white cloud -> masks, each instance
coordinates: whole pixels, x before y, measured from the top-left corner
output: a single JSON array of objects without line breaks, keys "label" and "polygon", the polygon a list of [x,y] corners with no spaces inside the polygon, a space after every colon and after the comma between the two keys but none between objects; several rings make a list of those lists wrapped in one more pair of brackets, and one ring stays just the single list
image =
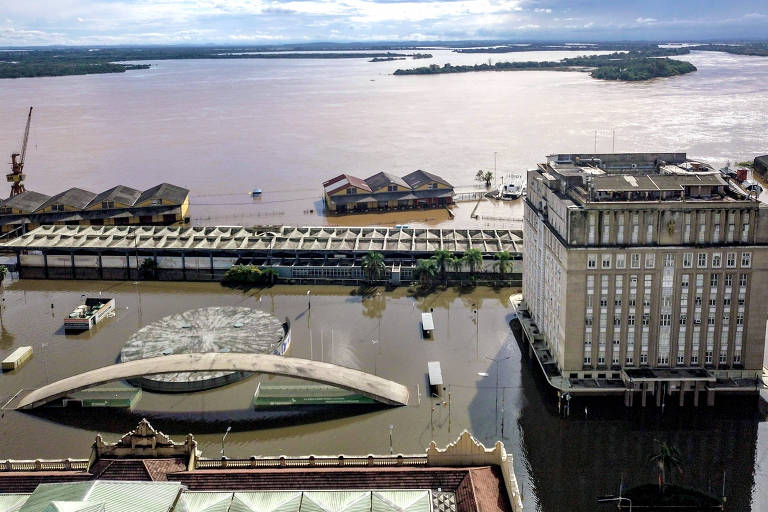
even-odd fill
[{"label": "white cloud", "polygon": [[639,24],[646,24],[653,23],[657,21],[655,18],[645,17],[639,17],[635,19],[635,22]]},{"label": "white cloud", "polygon": [[552,13],[552,9],[550,8],[535,8],[533,11],[536,13],[543,13],[550,14]]}]

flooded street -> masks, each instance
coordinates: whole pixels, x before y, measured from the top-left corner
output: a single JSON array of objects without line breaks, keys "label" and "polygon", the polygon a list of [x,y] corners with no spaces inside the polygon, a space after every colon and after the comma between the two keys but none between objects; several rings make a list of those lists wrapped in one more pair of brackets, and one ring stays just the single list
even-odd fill
[{"label": "flooded street", "polygon": [[[653,480],[653,468],[645,462],[656,438],[670,441],[680,448],[686,460],[685,483],[720,492],[724,470],[730,510],[753,510],[766,499],[766,458],[768,454],[768,430],[755,400],[733,401],[714,410],[668,407],[663,416],[656,408],[626,410],[620,401],[576,402],[570,419],[559,418],[554,397],[518,344],[508,322],[512,319],[508,298],[519,290],[479,288],[465,294],[452,289],[418,297],[406,288],[360,297],[356,288],[328,286],[283,286],[246,292],[228,289],[214,283],[104,282],[30,281],[4,283],[0,347],[3,352],[30,343],[35,353],[32,360],[18,371],[0,374],[0,394],[5,400],[22,388],[35,388],[52,381],[115,362],[123,345],[136,330],[165,316],[200,307],[224,305],[254,308],[292,319],[293,341],[289,356],[321,360],[377,374],[407,386],[411,394],[410,406],[397,408],[338,407],[304,411],[256,412],[249,406],[260,377],[255,376],[223,388],[192,394],[158,394],[145,392],[134,411],[48,408],[29,413],[3,411],[0,421],[0,447],[3,458],[54,457],[85,457],[96,432],[113,439],[147,416],[157,428],[177,437],[194,432],[205,457],[220,457],[221,436],[230,424],[233,428],[224,445],[226,456],[389,453],[388,426],[393,425],[393,451],[420,454],[432,439],[444,446],[466,428],[488,445],[501,438],[513,456],[527,510],[560,511],[593,511],[596,496],[614,491],[622,477],[627,484]],[[99,294],[117,299],[117,315],[86,334],[64,335],[61,322],[83,294]],[[440,361],[451,404],[426,396],[427,361]],[[434,340],[422,339],[419,313],[432,310],[436,328]],[[277,377],[261,377],[262,382],[286,381]],[[311,289],[311,309],[305,291]],[[476,324],[473,310],[480,308]]]}]

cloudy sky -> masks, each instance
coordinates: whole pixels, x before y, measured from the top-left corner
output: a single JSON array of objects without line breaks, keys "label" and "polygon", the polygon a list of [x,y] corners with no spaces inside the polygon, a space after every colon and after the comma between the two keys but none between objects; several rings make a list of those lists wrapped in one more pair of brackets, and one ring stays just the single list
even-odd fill
[{"label": "cloudy sky", "polygon": [[631,40],[646,39],[683,40],[765,38],[768,19],[768,1],[760,0],[341,0],[0,0],[0,46],[56,44],[116,44],[199,43],[260,44],[307,41],[440,40],[478,39],[549,40]]}]

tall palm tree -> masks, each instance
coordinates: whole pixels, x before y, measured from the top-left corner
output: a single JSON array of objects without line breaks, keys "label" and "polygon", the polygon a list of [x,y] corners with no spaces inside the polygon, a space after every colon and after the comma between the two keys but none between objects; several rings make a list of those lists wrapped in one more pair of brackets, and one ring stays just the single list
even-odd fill
[{"label": "tall palm tree", "polygon": [[476,269],[482,265],[482,252],[478,249],[468,249],[464,254],[463,258],[469,267],[470,273],[473,274],[475,273]]},{"label": "tall palm tree", "polygon": [[419,259],[414,270],[414,277],[418,279],[424,285],[431,283],[438,274],[438,270],[437,263],[432,259]]},{"label": "tall palm tree", "polygon": [[660,450],[649,458],[649,462],[656,463],[659,475],[659,486],[662,491],[667,484],[667,479],[672,477],[670,476],[675,469],[682,474],[682,456],[679,450],[675,447],[670,445],[665,442],[659,442],[657,439],[656,442]]},{"label": "tall palm tree", "polygon": [[361,266],[365,274],[368,281],[372,282],[382,278],[381,277],[384,273],[386,266],[384,262],[384,258],[382,254],[374,251],[370,251],[365,255],[363,256]]},{"label": "tall palm tree", "polygon": [[507,271],[511,265],[511,254],[507,251],[502,251],[495,254],[496,260],[497,260],[496,265],[499,273],[503,279]]},{"label": "tall palm tree", "polygon": [[441,278],[444,282],[446,279],[446,268],[448,263],[452,257],[452,252],[445,250],[436,250],[431,258],[436,262],[439,267]]},{"label": "tall palm tree", "polygon": [[449,263],[451,266],[454,272],[457,273],[462,272],[464,263],[463,258],[461,258],[456,256],[452,256],[449,261]]}]

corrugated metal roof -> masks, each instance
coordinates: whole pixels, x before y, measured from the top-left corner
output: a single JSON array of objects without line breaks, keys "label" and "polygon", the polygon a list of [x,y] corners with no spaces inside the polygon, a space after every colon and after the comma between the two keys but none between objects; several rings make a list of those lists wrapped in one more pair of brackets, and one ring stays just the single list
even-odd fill
[{"label": "corrugated metal roof", "polygon": [[45,508],[44,512],[106,512],[106,507],[104,503],[97,503],[81,501],[53,501]]},{"label": "corrugated metal roof", "polygon": [[141,203],[150,199],[162,199],[175,204],[179,204],[183,203],[189,194],[189,190],[179,186],[167,183],[163,183],[143,191],[134,204]]},{"label": "corrugated metal roof", "polygon": [[14,208],[26,213],[32,212],[39,208],[43,204],[51,198],[51,196],[32,191],[26,191],[4,200],[0,204],[0,206]]},{"label": "corrugated metal roof", "polygon": [[88,207],[103,201],[116,201],[126,205],[134,205],[142,193],[141,191],[133,188],[121,185],[119,185],[98,194],[89,204]]},{"label": "corrugated metal roof", "polygon": [[453,186],[440,176],[421,170],[417,170],[404,176],[403,179],[411,188],[417,188],[429,182],[436,182],[451,187]]},{"label": "corrugated metal roof", "polygon": [[370,512],[371,508],[371,493],[363,491],[304,491],[301,504],[301,512]]},{"label": "corrugated metal roof", "polygon": [[74,187],[53,196],[40,206],[41,209],[55,204],[68,206],[77,209],[83,209],[96,197],[95,193],[75,187]]},{"label": "corrugated metal roof", "polygon": [[302,491],[253,491],[251,492],[235,492],[231,507],[229,512],[299,512],[302,502]]},{"label": "corrugated metal roof", "polygon": [[26,494],[0,494],[0,512],[17,512],[20,508],[27,500],[30,496]]},{"label": "corrugated metal roof", "polygon": [[226,512],[230,511],[230,506],[233,496],[233,492],[191,492],[187,491],[182,494],[181,499],[175,508],[173,512]]},{"label": "corrugated metal roof", "polygon": [[430,491],[426,490],[388,490],[384,491],[376,491],[372,493],[372,501],[371,508],[372,512],[430,512],[432,508]]},{"label": "corrugated metal roof", "polygon": [[370,177],[365,180],[372,190],[376,190],[391,185],[398,185],[407,188],[411,188],[402,178],[387,172],[379,172]]},{"label": "corrugated metal roof", "polygon": [[99,481],[49,484],[40,484],[18,512],[47,512],[47,508],[53,502],[86,502],[90,504],[105,504],[104,512],[168,512],[176,501],[183,488],[179,482],[134,482],[97,480]]}]

